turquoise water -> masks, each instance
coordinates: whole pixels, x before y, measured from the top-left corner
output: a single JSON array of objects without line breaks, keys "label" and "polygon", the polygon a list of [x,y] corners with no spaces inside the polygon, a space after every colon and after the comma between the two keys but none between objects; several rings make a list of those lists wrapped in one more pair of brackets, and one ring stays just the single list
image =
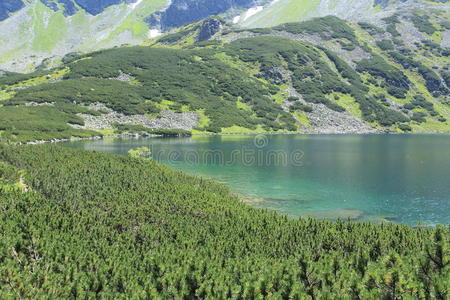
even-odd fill
[{"label": "turquoise water", "polygon": [[205,136],[181,138],[118,139],[75,142],[64,144],[71,147],[122,154],[133,148],[144,146],[151,148],[154,159],[173,168],[192,174],[214,179],[225,184],[244,197],[245,201],[256,207],[272,209],[294,217],[308,215],[324,218],[351,218],[356,220],[379,222],[384,220],[413,225],[420,223],[427,225],[450,224],[450,136],[439,135],[282,135],[262,136]]}]

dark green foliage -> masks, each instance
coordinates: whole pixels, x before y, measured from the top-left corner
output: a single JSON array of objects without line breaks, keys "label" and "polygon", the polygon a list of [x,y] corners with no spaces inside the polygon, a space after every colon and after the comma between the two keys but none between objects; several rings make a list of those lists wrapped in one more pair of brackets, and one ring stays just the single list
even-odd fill
[{"label": "dark green foliage", "polygon": [[336,68],[343,77],[348,80],[353,84],[358,85],[360,85],[360,77],[358,73],[348,65],[345,61],[340,58],[333,52],[325,48],[321,48],[322,51],[324,51],[328,58],[335,64]]},{"label": "dark green foliage", "polygon": [[305,105],[299,102],[296,102],[288,108],[292,112],[298,111],[311,112],[313,111],[313,108],[311,106]]},{"label": "dark green foliage", "polygon": [[441,72],[440,72],[443,79],[448,88],[450,88],[450,73],[449,71],[441,70]]},{"label": "dark green foliage", "polygon": [[262,34],[270,34],[272,30],[269,28],[255,28],[253,29],[252,29],[247,30],[253,33]]},{"label": "dark green foliage", "polygon": [[276,297],[280,299],[445,299],[449,269],[449,231],[447,227],[417,228],[393,224],[376,225],[372,224],[308,219],[290,220],[273,212],[254,209],[246,206],[223,186],[176,172],[148,160],[46,146],[10,148],[0,147],[0,160],[26,171],[25,182],[34,192],[0,191],[0,298],[38,298],[183,299],[263,299]]},{"label": "dark green foliage", "polygon": [[397,24],[401,23],[396,15],[392,15],[394,16],[388,17],[383,19],[383,21],[385,21],[387,25],[386,30],[388,32],[393,36],[391,37],[398,37],[402,35],[397,31],[396,27],[396,23]]},{"label": "dark green foliage", "polygon": [[450,30],[450,21],[443,21],[439,24],[441,24],[441,26],[448,30]]},{"label": "dark green foliage", "polygon": [[[403,40],[402,40],[398,38],[393,38],[392,41],[395,45],[401,47],[399,46],[403,46],[405,45]],[[408,49],[402,49],[405,51],[405,50],[407,51],[411,51]]]},{"label": "dark green foliage", "polygon": [[399,129],[405,132],[411,132],[412,130],[412,129],[409,125],[405,124],[401,124],[397,127],[399,127]]},{"label": "dark green foliage", "polygon": [[218,40],[205,40],[207,41],[198,42],[193,45],[192,48],[212,47],[216,47],[222,45],[222,42]]},{"label": "dark green foliage", "polygon": [[21,142],[39,140],[66,139],[73,136],[78,137],[85,137],[100,134],[89,131],[74,129],[67,124],[74,124],[83,125],[83,120],[76,116],[62,112],[54,107],[48,106],[31,107],[19,106],[17,107],[2,107],[0,110],[0,131],[3,131],[0,136],[0,142]]},{"label": "dark green foliage", "polygon": [[430,35],[434,34],[437,30],[430,21],[429,22],[430,17],[426,15],[422,15],[414,14],[411,18],[411,20],[415,26],[418,30],[429,35]]},{"label": "dark green foliage", "polygon": [[406,96],[407,90],[393,86],[388,86],[387,89],[387,91],[389,94],[390,95],[400,99],[402,99],[406,98]]},{"label": "dark green foliage", "polygon": [[399,24],[400,22],[400,20],[399,20],[397,15],[392,15],[392,16],[381,19],[387,24]]},{"label": "dark green foliage", "polygon": [[5,73],[3,77],[2,75],[0,78],[0,86],[13,85],[36,77],[43,76],[48,74],[49,73],[44,71],[40,71],[38,72],[26,74],[18,73]]},{"label": "dark green foliage", "polygon": [[359,22],[358,24],[360,27],[368,32],[369,32],[369,34],[373,35],[382,34],[386,32],[381,28],[369,23],[363,22]]},{"label": "dark green foliage", "polygon": [[119,134],[126,133],[138,134],[143,135],[149,135],[172,136],[190,136],[191,132],[186,130],[180,129],[154,129],[145,127],[141,125],[119,124],[115,124],[114,126]]},{"label": "dark green foliage", "polygon": [[412,117],[411,118],[412,121],[415,121],[419,123],[423,123],[427,121],[425,120],[426,114],[422,112],[414,112]]},{"label": "dark green foliage", "polygon": [[[19,91],[17,94],[9,103],[14,105],[27,103],[32,101],[40,103],[47,102],[55,102],[61,105],[74,104],[87,104],[102,103],[114,110],[129,115],[143,113],[155,113],[159,111],[155,105],[145,101],[146,93],[143,87],[135,87],[125,82],[114,80],[96,78],[84,78],[78,79],[75,74],[70,74],[70,80],[65,80],[55,83],[43,84]],[[92,77],[96,75],[98,76],[101,71],[92,69]],[[112,76],[113,71],[103,70]]]},{"label": "dark green foliage", "polygon": [[382,78],[388,86],[403,89],[406,93],[409,89],[410,81],[401,71],[395,67],[389,64],[380,56],[377,55],[370,59],[364,59],[358,62],[357,67],[357,72],[367,72],[376,77]]},{"label": "dark green foliage", "polygon": [[411,58],[394,51],[390,51],[389,54],[396,62],[400,64],[406,69],[416,69],[417,71],[425,80],[427,89],[432,93],[436,93],[443,94],[447,93],[447,89],[445,87],[442,83],[438,75],[431,69],[426,66],[422,63]]},{"label": "dark green foliage", "polygon": [[288,69],[293,72],[292,79],[293,86],[303,97],[307,102],[316,103],[322,103],[335,110],[342,112],[343,108],[331,102],[325,95],[335,92],[349,93],[350,88],[346,83],[342,82],[337,75],[321,57],[320,52],[310,44],[299,42],[277,37],[256,37],[258,38],[241,39],[231,43],[228,47],[228,54],[238,56],[241,60],[254,63],[256,62],[260,63],[262,74],[271,74],[270,70],[274,67],[286,64]]},{"label": "dark green foliage", "polygon": [[[437,74],[431,69],[422,64],[418,67],[418,72],[424,79],[425,80],[427,89],[432,93],[437,96],[441,93],[445,94],[449,92],[448,91],[442,83],[441,80]],[[437,94],[433,93],[437,92]]]},{"label": "dark green foliage", "polygon": [[390,24],[386,27],[386,31],[390,33],[392,36],[393,37],[400,37],[401,35],[396,28],[396,25],[394,24]]},{"label": "dark green foliage", "polygon": [[441,47],[440,44],[430,40],[422,40],[420,43],[418,42],[415,43],[418,48],[422,50],[424,55],[428,56],[432,55],[433,56],[437,56],[448,57],[450,54],[450,49]]},{"label": "dark green foliage", "polygon": [[408,122],[410,118],[408,118],[401,113],[393,110],[389,109],[383,105],[380,105],[377,100],[373,97],[369,97],[361,98],[361,96],[356,94],[354,99],[359,99],[361,110],[365,120],[372,122],[376,121],[381,125],[387,127],[394,125],[394,124]]},{"label": "dark green foliage", "polygon": [[16,168],[5,162],[1,161],[0,162],[0,193],[3,185],[10,185],[14,184],[18,182],[20,177],[19,170]]},{"label": "dark green foliage", "polygon": [[398,52],[394,51],[387,52],[395,61],[396,62],[402,65],[403,68],[408,69],[416,68],[421,64],[412,58],[404,55]]},{"label": "dark green foliage", "polygon": [[62,63],[69,63],[74,61],[80,58],[81,56],[81,54],[77,52],[71,52],[67,54],[61,59]]},{"label": "dark green foliage", "polygon": [[322,18],[317,18],[309,21],[298,23],[289,23],[280,25],[273,28],[275,30],[282,31],[286,31],[295,34],[319,34],[322,38],[327,39],[340,39],[344,38],[356,45],[359,45],[353,29],[344,21],[334,16],[327,16]]},{"label": "dark green foliage", "polygon": [[389,50],[393,50],[394,49],[394,45],[391,40],[384,39],[376,42],[378,47],[385,51]]},{"label": "dark green foliage", "polygon": [[181,31],[171,34],[166,35],[158,39],[158,42],[164,44],[174,44],[186,37],[194,31],[198,29],[198,27],[194,27],[196,28]]},{"label": "dark green foliage", "polygon": [[437,112],[435,111],[433,103],[432,103],[428,101],[422,96],[418,95],[419,96],[415,96],[412,102],[404,105],[404,108],[411,110],[417,108],[422,108],[426,109],[429,113],[433,115],[437,115]]}]

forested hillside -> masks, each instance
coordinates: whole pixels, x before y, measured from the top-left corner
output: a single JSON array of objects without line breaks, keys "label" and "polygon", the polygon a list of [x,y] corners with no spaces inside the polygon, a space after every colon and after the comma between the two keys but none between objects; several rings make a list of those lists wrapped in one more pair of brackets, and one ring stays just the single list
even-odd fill
[{"label": "forested hillside", "polygon": [[149,160],[75,150],[54,146],[0,146],[0,298],[64,298],[241,299],[328,299],[332,298],[373,299],[447,299],[449,283],[449,232],[447,227],[417,228],[392,224],[373,225],[368,223],[336,222],[311,219],[290,220],[273,212],[249,208],[222,186],[209,181],[191,177],[169,169]]},{"label": "forested hillside", "polygon": [[[40,71],[26,75],[9,73],[0,78],[0,122],[1,140],[15,142],[94,136],[117,133],[120,126],[127,125],[164,129],[178,129],[207,133],[268,132],[339,133],[396,132],[450,132],[449,50],[442,37],[449,32],[445,12],[426,15],[421,11],[385,18],[380,26],[362,22],[353,24],[331,16],[300,23],[288,23],[272,28],[238,30],[231,28],[219,17],[186,26],[142,46],[118,48],[80,55],[74,54],[65,57],[63,66],[47,71]],[[404,30],[405,26],[415,28],[417,34],[412,40]]]}]

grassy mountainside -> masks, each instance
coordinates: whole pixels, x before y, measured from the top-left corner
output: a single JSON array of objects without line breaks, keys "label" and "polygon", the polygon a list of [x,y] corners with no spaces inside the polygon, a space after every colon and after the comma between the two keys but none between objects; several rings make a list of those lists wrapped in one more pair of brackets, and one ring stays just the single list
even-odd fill
[{"label": "grassy mountainside", "polygon": [[0,298],[100,298],[205,299],[253,299],[267,297],[277,299],[327,299],[331,298],[394,299],[444,299],[448,296],[449,228],[416,228],[392,224],[375,225],[363,223],[319,221],[312,219],[290,220],[273,212],[258,210],[246,206],[220,185],[173,171],[148,160],[46,146],[5,147],[0,146]]},{"label": "grassy mountainside", "polygon": [[[113,1],[118,5],[109,6],[97,14],[96,8],[90,13],[81,7],[69,15],[62,9],[55,11],[50,7],[57,5],[62,8],[63,4],[56,4],[57,1],[48,1],[52,5],[47,6],[39,0],[27,2],[25,7],[4,21],[0,22],[0,69],[12,70],[19,72],[29,72],[38,67],[45,67],[59,62],[61,58],[68,53],[90,51],[125,44],[137,44],[147,39],[149,35],[149,27],[145,20],[149,15],[161,9],[167,4],[167,0],[148,0],[131,3],[123,1]],[[97,5],[106,5],[105,0]]]},{"label": "grassy mountainside", "polygon": [[382,18],[390,16],[400,10],[407,9],[424,8],[430,11],[434,9],[448,12],[450,8],[448,0],[306,0],[299,1],[295,0],[173,0],[106,0],[102,1],[86,0],[38,0],[34,1],[4,0],[0,4],[0,69],[19,72],[30,72],[37,67],[48,67],[58,63],[63,56],[72,52],[92,51],[125,44],[138,44],[157,34],[159,29],[163,31],[211,16],[220,15],[244,28],[267,27],[278,25],[287,22],[296,22],[331,15],[355,22],[363,20],[378,23]]},{"label": "grassy mountainside", "polygon": [[[399,132],[450,132],[449,111],[449,49],[445,45],[443,36],[449,32],[445,12],[426,15],[420,11],[407,14],[386,18],[382,27],[362,22],[357,24],[349,23],[335,17],[327,17],[301,23],[288,23],[272,28],[245,30],[236,30],[223,27],[211,40],[197,42],[199,34],[209,22],[191,24],[140,47],[125,47],[70,57],[57,69],[24,75],[10,74],[0,79],[1,90],[0,127],[2,140],[17,141],[103,134],[105,129],[110,133],[117,127],[115,123],[159,127],[180,128],[202,132],[366,132],[376,131]],[[156,120],[163,120],[167,110],[175,112],[180,124],[155,125]],[[416,40],[408,38],[404,30],[405,25],[416,29]],[[40,126],[39,122],[46,113],[53,117],[44,121],[53,125]],[[186,116],[193,118],[188,127],[182,122]]]},{"label": "grassy mountainside", "polygon": [[247,18],[241,18],[239,25],[249,28],[262,27],[269,27],[288,22],[297,22],[307,20],[312,18],[333,15],[344,19],[353,21],[370,20],[376,22],[382,18],[394,14],[397,10],[427,7],[429,9],[448,10],[449,0],[443,0],[432,1],[424,0],[304,0],[300,1],[292,0],[275,0],[269,5],[264,6],[264,8],[257,13]]}]

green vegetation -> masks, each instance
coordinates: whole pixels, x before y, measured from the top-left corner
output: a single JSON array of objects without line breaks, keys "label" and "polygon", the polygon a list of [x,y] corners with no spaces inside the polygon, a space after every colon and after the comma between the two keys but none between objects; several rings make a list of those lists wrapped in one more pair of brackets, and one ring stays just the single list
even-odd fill
[{"label": "green vegetation", "polygon": [[370,33],[370,34],[374,36],[374,35],[381,34],[385,33],[385,31],[381,28],[369,23],[363,22],[359,22],[358,25],[363,29]]},{"label": "green vegetation", "polygon": [[158,42],[164,44],[174,44],[176,43],[198,29],[198,26],[194,27],[195,28],[179,31],[178,32],[166,35],[158,39]]},{"label": "green vegetation", "polygon": [[283,31],[295,34],[301,34],[305,33],[310,34],[316,34],[320,35],[324,39],[346,39],[354,44],[358,44],[354,31],[346,22],[334,16],[326,16],[328,17],[318,18],[312,20],[299,23],[289,23],[280,25],[273,28],[274,30]]},{"label": "green vegetation", "polygon": [[389,93],[394,96],[398,98],[404,98],[409,89],[410,82],[408,78],[398,69],[386,62],[381,56],[375,56],[370,59],[364,59],[358,62],[357,69],[355,69],[359,72],[367,72],[376,77],[382,79],[387,86]]},{"label": "green vegetation", "polygon": [[[88,105],[100,103],[116,112],[128,115],[145,114],[150,117],[157,116],[161,110],[198,113],[201,119],[194,132],[217,133],[234,132],[240,128],[244,132],[298,132],[299,109],[292,108],[292,112],[282,106],[284,101],[296,101],[288,98],[287,88],[294,88],[306,102],[323,104],[338,112],[347,111],[358,118],[362,118],[373,126],[398,131],[399,124],[410,122],[410,105],[429,114],[425,121],[412,129],[437,127],[444,132],[449,125],[441,120],[450,107],[447,98],[450,79],[447,60],[449,50],[430,40],[416,42],[416,48],[408,49],[401,39],[382,35],[384,30],[368,23],[360,23],[356,26],[334,17],[323,17],[300,23],[290,23],[267,29],[231,30],[224,34],[247,32],[266,35],[278,35],[281,31],[320,38],[323,46],[272,36],[263,36],[239,39],[229,42],[218,40],[196,43],[200,23],[191,24],[151,42],[149,47],[124,47],[85,54],[75,53],[66,56],[61,67],[48,71],[42,70],[29,74],[3,74],[0,78],[0,110],[9,109],[13,111],[28,104],[52,104],[58,115],[58,131],[51,136],[86,135],[100,135],[105,132],[82,131],[71,128],[65,120],[77,120],[74,124],[83,125],[78,113],[98,115],[106,112],[88,110]],[[6,125],[1,139],[11,141],[25,141],[29,138],[48,138],[48,133],[35,126],[33,134],[15,129],[21,126],[13,114],[0,121]],[[414,96],[424,96],[427,102],[434,104],[434,111],[428,111],[423,106],[413,106]],[[407,105],[403,113],[393,110],[386,97],[402,105]],[[397,15],[383,19],[388,27],[400,23]],[[108,129],[110,133],[134,132],[117,127]],[[438,19],[430,17],[429,22],[440,24]],[[357,48],[366,54],[349,53]],[[366,59],[353,59],[353,55],[363,55]],[[152,130],[134,129],[145,134]],[[301,118],[306,121],[308,114],[303,112]],[[32,106],[27,111],[41,110]],[[329,49],[340,49],[339,54]],[[430,122],[436,125],[425,127]]]},{"label": "green vegetation", "polygon": [[430,21],[430,17],[426,15],[424,15],[414,14],[411,18],[411,20],[417,28],[420,31],[429,35],[430,35],[434,34],[437,30]]},{"label": "green vegetation", "polygon": [[305,112],[312,112],[313,110],[314,109],[310,106],[301,104],[300,102],[296,102],[289,107],[289,108],[291,112],[300,111],[298,110]]},{"label": "green vegetation", "polygon": [[276,37],[256,37],[258,38],[240,39],[230,44],[227,48],[230,55],[237,55],[242,61],[253,63],[260,63],[261,73],[268,81],[273,80],[273,72],[270,72],[274,66],[281,66],[286,65],[288,70],[293,72],[292,78],[293,86],[304,98],[307,102],[316,103],[322,103],[326,105],[330,108],[339,111],[344,109],[323,96],[334,91],[339,92],[347,92],[350,90],[331,69],[327,63],[322,59],[320,52],[309,44]]},{"label": "green vegetation", "polygon": [[151,150],[147,147],[140,147],[135,149],[131,149],[128,151],[128,155],[131,157],[138,158],[151,158]]},{"label": "green vegetation", "polygon": [[381,49],[385,51],[389,50],[393,50],[394,49],[394,45],[392,41],[390,40],[382,39],[384,40],[377,41],[377,46],[381,48]]},{"label": "green vegetation", "polygon": [[154,129],[145,127],[141,125],[119,124],[115,124],[114,127],[116,129],[118,134],[128,133],[144,135],[149,135],[172,136],[189,136],[192,134],[189,131],[180,129]]},{"label": "green vegetation", "polygon": [[68,124],[72,124],[83,125],[83,120],[71,114],[62,112],[54,107],[48,106],[31,107],[23,106],[13,107],[2,107],[0,110],[0,142],[23,142],[39,140],[67,139],[73,137],[86,137],[100,134],[90,131],[74,129]]},{"label": "green vegetation", "polygon": [[422,76],[425,81],[426,87],[430,93],[434,93],[436,96],[440,96],[440,94],[444,94],[448,93],[448,91],[437,74],[431,69],[426,66],[421,62],[417,61],[410,57],[394,51],[389,52],[389,54],[396,62],[400,64],[406,69],[415,69]]},{"label": "green vegetation", "polygon": [[392,15],[394,16],[388,17],[383,19],[386,23],[387,24],[386,31],[391,34],[392,37],[397,37],[401,36],[396,27],[396,23],[397,24],[401,23],[396,15]]},{"label": "green vegetation", "polygon": [[223,299],[227,298],[248,299],[268,298],[291,299],[355,298],[370,299],[444,299],[448,296],[449,260],[449,230],[445,227],[415,229],[408,226],[308,219],[292,220],[274,213],[248,207],[221,185],[172,171],[150,160],[61,148],[56,146],[0,147],[0,179],[9,183],[18,180],[18,170],[22,171],[27,190],[0,188],[0,275],[0,298],[82,298]]}]

